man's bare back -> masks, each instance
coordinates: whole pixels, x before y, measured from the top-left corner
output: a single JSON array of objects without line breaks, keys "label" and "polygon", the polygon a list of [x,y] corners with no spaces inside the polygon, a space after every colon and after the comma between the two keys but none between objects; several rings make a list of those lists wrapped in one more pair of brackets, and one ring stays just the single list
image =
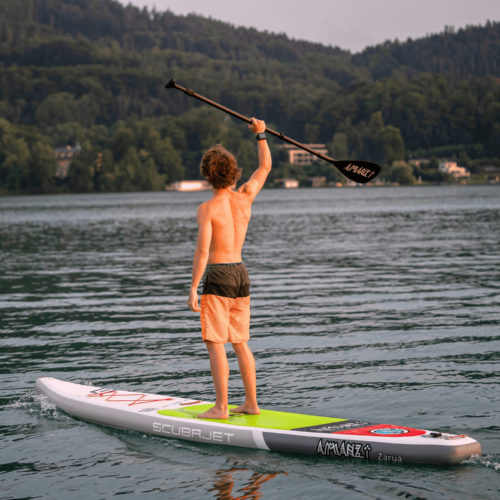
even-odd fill
[{"label": "man's bare back", "polygon": [[219,190],[212,199],[203,204],[204,215],[210,219],[212,228],[212,236],[209,249],[208,264],[221,263],[241,262],[242,258],[242,249],[246,234],[251,214],[251,208],[252,200],[243,193],[230,190]]}]

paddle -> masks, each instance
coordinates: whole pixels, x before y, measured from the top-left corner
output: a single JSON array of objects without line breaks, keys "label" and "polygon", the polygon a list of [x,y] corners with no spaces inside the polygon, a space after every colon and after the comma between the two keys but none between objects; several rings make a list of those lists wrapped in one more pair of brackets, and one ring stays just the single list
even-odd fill
[{"label": "paddle", "polygon": [[[368,182],[375,178],[380,172],[380,166],[374,163],[366,161],[340,160],[334,159],[312,149],[284,135],[269,128],[266,128],[266,132],[281,139],[322,159],[332,164],[345,176],[351,180],[363,184]],[[251,119],[213,101],[195,92],[176,83],[172,77],[165,85],[166,89],[174,88],[183,92],[187,95],[195,98],[250,124]]]}]

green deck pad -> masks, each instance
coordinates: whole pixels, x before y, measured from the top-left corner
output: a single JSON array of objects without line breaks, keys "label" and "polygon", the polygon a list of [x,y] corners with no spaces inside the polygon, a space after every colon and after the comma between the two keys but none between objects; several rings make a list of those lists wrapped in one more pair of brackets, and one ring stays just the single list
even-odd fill
[{"label": "green deck pad", "polygon": [[[229,420],[221,419],[198,419],[204,421],[223,423],[230,425],[243,426],[272,429],[289,430],[318,425],[329,424],[347,420],[336,418],[326,417],[292,413],[268,410],[261,410],[260,415],[236,414],[230,415]],[[191,419],[197,419],[197,415],[213,407],[213,404],[204,404],[200,405],[194,405],[179,409],[167,410],[159,410],[157,413],[161,415]],[[237,406],[230,406],[230,411]]]}]

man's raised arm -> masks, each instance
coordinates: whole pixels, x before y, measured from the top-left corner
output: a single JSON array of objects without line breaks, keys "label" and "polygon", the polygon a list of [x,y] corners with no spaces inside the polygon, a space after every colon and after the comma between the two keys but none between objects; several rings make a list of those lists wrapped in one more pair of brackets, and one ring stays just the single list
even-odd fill
[{"label": "man's raised arm", "polygon": [[[257,135],[258,153],[259,165],[248,181],[239,188],[238,191],[247,195],[253,200],[261,190],[271,170],[272,164],[271,154],[264,133],[266,126],[264,121],[258,120],[252,117],[252,122],[248,127]],[[264,138],[260,138],[259,136],[264,136]]]}]

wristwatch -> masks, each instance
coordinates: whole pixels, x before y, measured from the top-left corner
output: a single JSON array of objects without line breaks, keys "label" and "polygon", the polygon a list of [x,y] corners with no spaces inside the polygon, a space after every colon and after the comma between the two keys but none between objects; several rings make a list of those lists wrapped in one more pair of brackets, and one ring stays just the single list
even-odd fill
[{"label": "wristwatch", "polygon": [[256,134],[256,139],[257,141],[266,140],[266,134],[263,132],[259,133]]}]

